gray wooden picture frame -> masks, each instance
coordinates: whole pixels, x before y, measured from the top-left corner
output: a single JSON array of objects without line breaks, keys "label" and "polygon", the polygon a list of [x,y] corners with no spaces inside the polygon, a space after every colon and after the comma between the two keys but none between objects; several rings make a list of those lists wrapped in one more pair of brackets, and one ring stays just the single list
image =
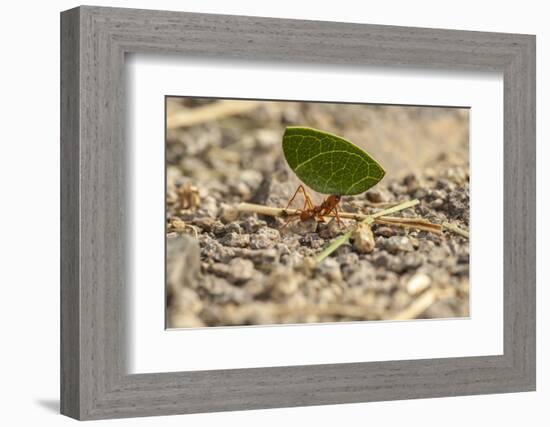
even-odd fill
[{"label": "gray wooden picture frame", "polygon": [[[61,13],[61,413],[81,420],[221,411],[525,391],[535,390],[535,36],[525,35],[262,18],[81,6]],[[504,354],[496,356],[471,357],[146,374],[127,375],[125,368],[126,347],[125,288],[127,274],[125,210],[126,166],[124,118],[124,62],[126,53],[145,53],[325,64],[407,66],[454,70],[486,70],[502,72],[504,80]]]}]

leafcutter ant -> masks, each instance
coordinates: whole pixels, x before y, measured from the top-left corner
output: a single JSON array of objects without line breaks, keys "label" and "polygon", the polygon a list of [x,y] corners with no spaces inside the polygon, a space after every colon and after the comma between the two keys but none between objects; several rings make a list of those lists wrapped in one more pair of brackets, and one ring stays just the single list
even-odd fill
[{"label": "leafcutter ant", "polygon": [[300,185],[293,196],[289,201],[285,210],[288,209],[299,193],[302,193],[304,197],[304,205],[302,209],[297,209],[296,213],[292,214],[283,227],[287,226],[291,222],[297,220],[303,222],[313,218],[319,222],[326,222],[324,217],[330,215],[335,217],[339,226],[343,225],[338,213],[338,205],[341,199],[341,195],[330,195],[319,205],[315,205],[303,185]]}]

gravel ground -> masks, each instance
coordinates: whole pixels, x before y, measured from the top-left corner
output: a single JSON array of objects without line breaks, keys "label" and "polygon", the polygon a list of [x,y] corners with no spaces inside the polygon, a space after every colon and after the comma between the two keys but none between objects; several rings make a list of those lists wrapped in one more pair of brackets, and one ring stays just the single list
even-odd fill
[{"label": "gravel ground", "polygon": [[[418,198],[421,204],[397,215],[424,218],[438,224],[449,222],[468,230],[469,215],[468,110],[456,109],[305,103],[255,103],[229,102],[216,111],[216,101],[172,98],[168,100],[167,161],[167,318],[169,327],[188,327],[428,318],[464,317],[469,315],[469,244],[466,238],[447,232],[442,235],[377,224],[373,225],[375,248],[369,252],[357,241],[341,247],[329,258],[317,265],[311,259],[343,231],[333,219],[325,223],[295,222],[284,228],[284,219],[237,213],[234,206],[243,201],[283,208],[300,183],[287,166],[281,151],[281,137],[285,127],[291,125],[311,126],[344,136],[366,149],[387,169],[387,175],[379,184],[363,195],[342,198],[342,211],[370,213],[388,204]],[[324,196],[312,193],[319,203]],[[346,228],[356,223],[347,219]]]}]

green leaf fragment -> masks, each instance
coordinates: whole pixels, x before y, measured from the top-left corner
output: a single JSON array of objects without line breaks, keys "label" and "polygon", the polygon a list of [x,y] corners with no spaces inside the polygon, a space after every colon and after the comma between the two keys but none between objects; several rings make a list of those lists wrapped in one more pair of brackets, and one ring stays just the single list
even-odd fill
[{"label": "green leaf fragment", "polygon": [[287,127],[283,136],[283,152],[290,167],[304,184],[318,192],[324,194],[353,195],[363,193],[378,183],[385,176],[385,171],[379,163],[363,150],[348,140],[332,134],[311,128],[303,127]]}]

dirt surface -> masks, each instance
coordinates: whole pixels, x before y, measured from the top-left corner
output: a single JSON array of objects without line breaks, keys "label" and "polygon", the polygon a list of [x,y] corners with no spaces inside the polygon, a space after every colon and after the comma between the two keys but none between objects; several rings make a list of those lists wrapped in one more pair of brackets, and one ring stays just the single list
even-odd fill
[{"label": "dirt surface", "polygon": [[[300,183],[286,164],[281,150],[281,137],[285,127],[291,125],[310,126],[343,136],[365,149],[386,168],[387,175],[379,184],[363,195],[343,198],[341,206],[345,212],[372,213],[392,203],[418,198],[421,204],[396,215],[424,218],[438,224],[449,222],[467,230],[469,225],[468,109],[454,109],[308,103],[244,102],[171,98],[167,105],[167,311],[169,327],[189,327],[398,319],[463,317],[469,315],[469,239],[451,232],[439,234],[378,224],[373,225],[375,245],[370,253],[357,240],[341,247],[322,263],[316,264],[312,258],[344,231],[333,219],[325,223],[295,221],[283,228],[284,219],[237,213],[234,206],[243,201],[283,208]],[[345,220],[347,230],[355,225],[355,221]],[[312,193],[315,201],[320,202],[324,196]]]}]

